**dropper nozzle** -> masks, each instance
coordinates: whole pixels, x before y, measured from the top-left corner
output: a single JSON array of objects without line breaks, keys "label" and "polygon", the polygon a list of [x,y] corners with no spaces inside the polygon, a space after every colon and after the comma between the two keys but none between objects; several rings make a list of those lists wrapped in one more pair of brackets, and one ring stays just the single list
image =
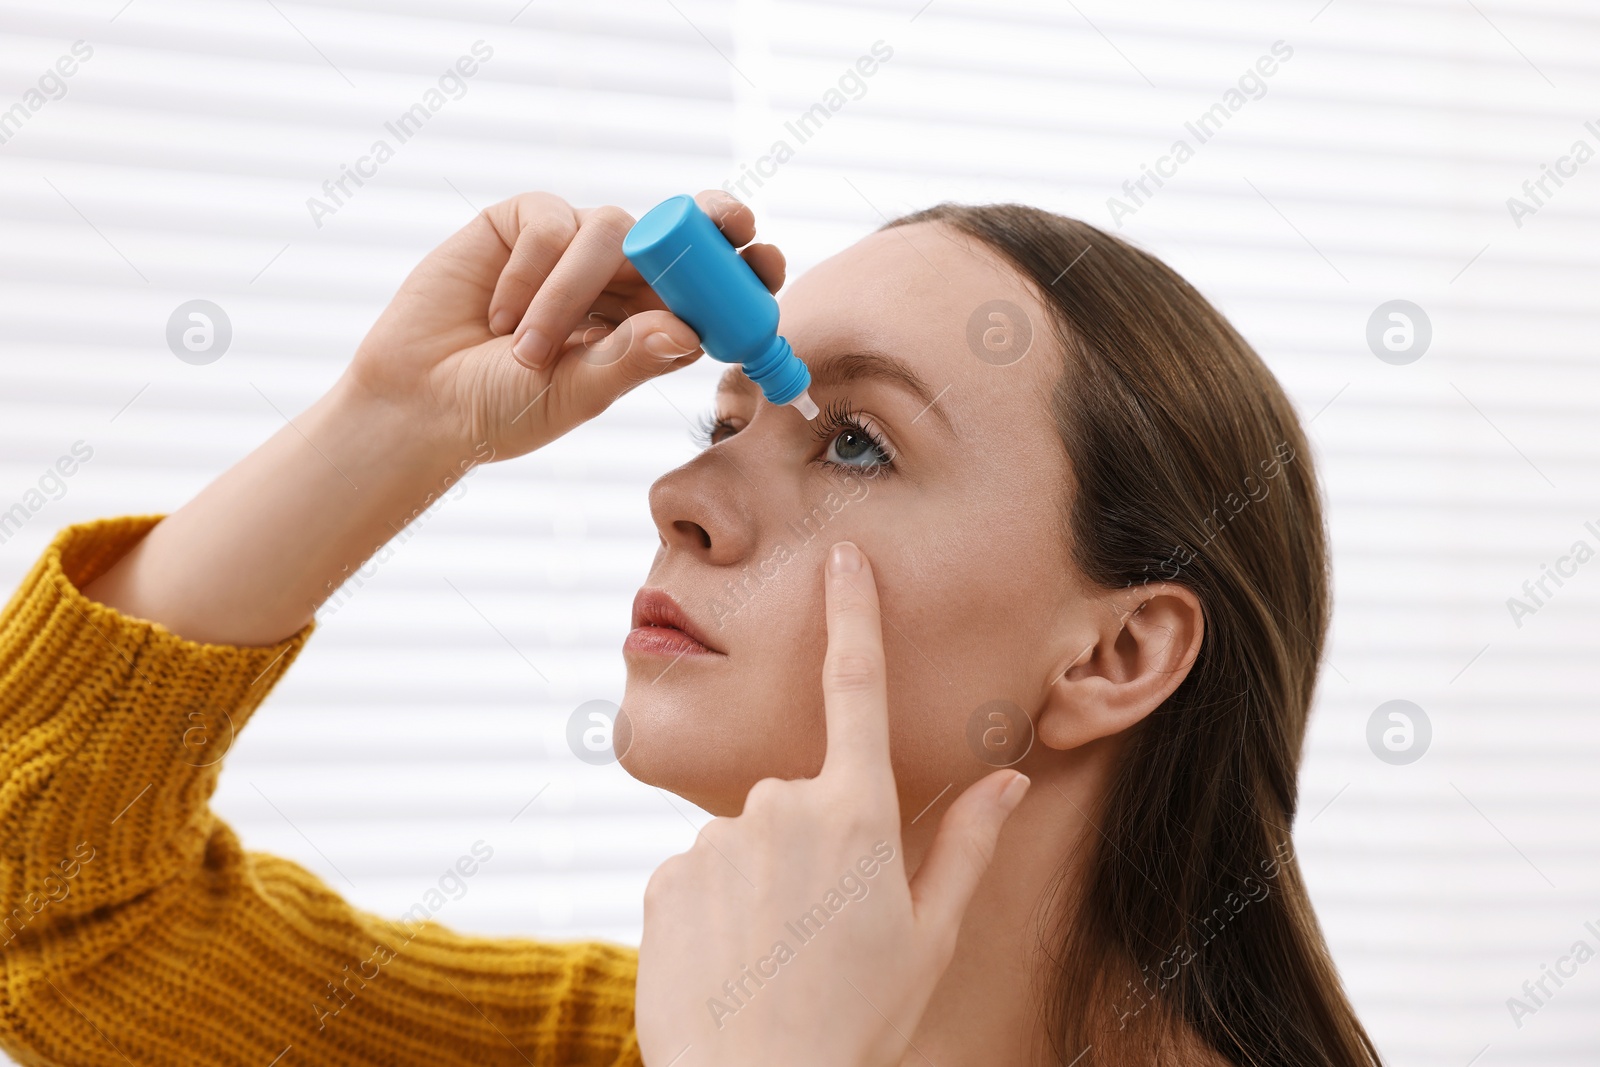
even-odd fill
[{"label": "dropper nozzle", "polygon": [[759,387],[764,398],[772,404],[791,404],[809,421],[819,418],[820,410],[805,391],[811,380],[807,367],[777,330],[780,315],[777,301],[761,279],[690,196],[680,194],[653,207],[630,228],[622,243],[622,251],[671,312],[695,331],[706,354],[719,361],[741,365],[746,376]]}]

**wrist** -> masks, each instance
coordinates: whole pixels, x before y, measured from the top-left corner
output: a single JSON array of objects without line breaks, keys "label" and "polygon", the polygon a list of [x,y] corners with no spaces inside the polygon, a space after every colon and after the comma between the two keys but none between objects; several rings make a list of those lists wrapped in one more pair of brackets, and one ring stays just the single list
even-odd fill
[{"label": "wrist", "polygon": [[413,482],[420,488],[428,482],[430,473],[448,466],[466,447],[458,434],[447,432],[438,416],[418,409],[418,405],[394,399],[369,387],[348,368],[310,411],[323,431],[364,465],[378,465]]},{"label": "wrist", "polygon": [[440,418],[417,412],[413,406],[377,394],[346,373],[308,412],[304,421],[307,437],[344,476],[328,484],[329,498],[338,498],[343,515],[337,530],[326,531],[341,549],[331,561],[354,568],[436,503],[479,464],[495,459],[495,450],[489,440],[469,441],[466,436],[442,431]]}]

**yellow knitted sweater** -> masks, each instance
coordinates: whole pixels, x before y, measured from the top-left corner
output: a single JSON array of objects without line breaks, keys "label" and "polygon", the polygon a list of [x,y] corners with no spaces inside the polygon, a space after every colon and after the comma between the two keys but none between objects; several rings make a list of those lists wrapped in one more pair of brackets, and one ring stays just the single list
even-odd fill
[{"label": "yellow knitted sweater", "polygon": [[79,589],[111,566],[163,516],[112,518],[68,527],[56,536],[0,615],[0,1048],[27,1065],[364,1065],[437,1064],[640,1065],[633,1025],[636,950],[604,942],[559,942],[466,936],[430,922],[393,922],[353,908],[303,867],[271,855],[249,852],[208,807],[219,766],[197,756],[191,731],[198,711],[221,712],[239,729],[294,660],[316,623],[269,648],[199,644],[85,598]]}]

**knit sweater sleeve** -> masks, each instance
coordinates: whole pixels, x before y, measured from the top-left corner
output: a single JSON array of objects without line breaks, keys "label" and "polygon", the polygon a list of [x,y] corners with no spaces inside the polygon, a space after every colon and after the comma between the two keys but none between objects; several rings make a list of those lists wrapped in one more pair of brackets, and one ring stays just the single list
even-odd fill
[{"label": "knit sweater sleeve", "polygon": [[636,1065],[641,1062],[632,1025],[636,950],[602,941],[559,942],[466,936],[423,919],[390,921],[354,908],[304,868],[279,857],[248,851],[208,806],[219,771],[217,734],[240,731],[310,637],[315,621],[272,647],[239,647],[197,643],[86,598],[79,590],[109,567],[161,519],[154,515],[99,520],[62,529],[0,614],[0,1047],[26,1065],[381,1065],[437,1064]]}]

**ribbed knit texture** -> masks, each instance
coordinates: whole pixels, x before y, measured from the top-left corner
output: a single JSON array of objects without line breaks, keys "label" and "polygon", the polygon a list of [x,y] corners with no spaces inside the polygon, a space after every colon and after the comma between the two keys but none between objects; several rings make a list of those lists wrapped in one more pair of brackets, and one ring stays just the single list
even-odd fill
[{"label": "ribbed knit texture", "polygon": [[303,867],[273,855],[244,851],[234,833],[208,807],[219,769],[194,728],[229,720],[237,732],[296,658],[316,623],[269,648],[199,644],[85,598],[79,590],[113,564],[163,516],[108,518],[60,531],[0,615],[0,1046],[21,1063],[100,1067],[214,1064],[241,1065],[639,1065],[632,1019],[637,950],[604,942],[558,942],[465,936],[430,922],[395,922],[355,909]]}]

